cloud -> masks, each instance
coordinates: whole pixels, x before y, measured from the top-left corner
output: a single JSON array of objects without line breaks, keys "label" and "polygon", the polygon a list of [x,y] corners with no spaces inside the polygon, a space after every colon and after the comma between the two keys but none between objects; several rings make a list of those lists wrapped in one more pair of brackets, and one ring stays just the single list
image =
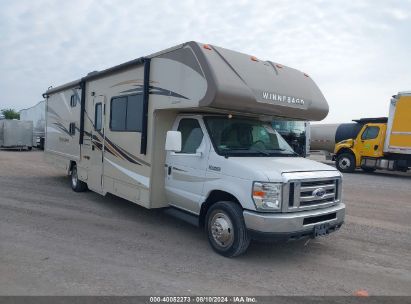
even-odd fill
[{"label": "cloud", "polygon": [[93,70],[100,70],[190,40],[196,40],[225,47],[291,66],[308,73],[319,85],[330,104],[330,113],[326,121],[345,121],[362,116],[386,116],[389,98],[399,90],[409,90],[411,85],[411,63],[409,59],[411,26],[410,17],[411,1],[393,1],[388,4],[384,1],[295,1],[196,1],[192,0],[172,1],[138,1],[80,0],[68,1],[24,0],[20,1],[2,1],[0,5],[0,88],[3,93],[0,102],[0,108],[7,107],[23,108],[35,104],[49,85],[58,85],[81,77]]}]

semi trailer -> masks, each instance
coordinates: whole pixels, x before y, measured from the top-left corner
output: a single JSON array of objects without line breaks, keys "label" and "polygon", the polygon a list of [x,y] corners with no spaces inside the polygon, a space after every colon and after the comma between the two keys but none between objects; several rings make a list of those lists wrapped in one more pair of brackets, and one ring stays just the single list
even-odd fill
[{"label": "semi trailer", "polygon": [[373,118],[364,118],[352,121],[354,123],[337,124],[311,125],[311,149],[323,151],[334,160],[337,168],[342,172],[353,172],[357,167],[367,172],[372,172],[378,169],[394,171],[407,171],[411,166],[411,92],[401,92],[391,98],[389,109],[389,113],[388,117]]},{"label": "semi trailer", "polygon": [[8,149],[27,150],[31,150],[33,145],[32,135],[33,133],[33,123],[30,121],[24,121],[16,120],[2,119],[0,122],[0,149]]},{"label": "semi trailer", "polygon": [[31,145],[44,150],[45,131],[45,101],[43,100],[31,107],[26,109],[20,110],[20,120],[29,121],[33,121],[33,144]]},{"label": "semi trailer", "polygon": [[293,239],[321,236],[338,230],[344,222],[345,206],[342,200],[342,175],[335,168],[298,156],[272,125],[274,119],[302,120],[322,120],[328,113],[328,104],[319,88],[307,74],[283,65],[212,45],[193,42],[188,42],[154,54],[136,59],[99,72],[93,72],[82,78],[58,87],[48,89],[44,94],[46,101],[46,131],[45,158],[71,175],[71,188],[78,193],[89,189],[103,195],[110,193],[148,208],[162,208],[165,212],[205,229],[211,247],[219,254],[230,257],[244,253],[252,239]]}]

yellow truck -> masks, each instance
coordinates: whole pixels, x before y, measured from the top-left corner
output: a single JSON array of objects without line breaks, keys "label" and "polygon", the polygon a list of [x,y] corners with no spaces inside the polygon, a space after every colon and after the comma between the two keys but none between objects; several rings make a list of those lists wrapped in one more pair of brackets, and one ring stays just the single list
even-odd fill
[{"label": "yellow truck", "polygon": [[356,168],[360,168],[367,172],[372,172],[378,169],[382,169],[394,171],[406,171],[410,169],[411,165],[411,91],[406,92],[401,92],[393,96],[390,103],[389,116],[380,118],[365,118],[357,120],[350,124],[317,125],[311,126],[311,147],[315,150],[329,150],[333,146],[332,157],[335,162],[337,168],[342,172],[353,172]]}]

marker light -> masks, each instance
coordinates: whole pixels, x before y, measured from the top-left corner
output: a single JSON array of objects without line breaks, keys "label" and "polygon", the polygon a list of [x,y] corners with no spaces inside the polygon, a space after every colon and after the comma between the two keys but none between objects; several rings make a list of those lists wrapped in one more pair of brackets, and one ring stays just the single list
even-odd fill
[{"label": "marker light", "polygon": [[253,56],[252,56],[249,58],[253,61],[258,62],[258,61],[257,57]]},{"label": "marker light", "polygon": [[203,48],[210,50],[212,50],[211,46],[207,44],[205,44],[204,43]]},{"label": "marker light", "polygon": [[279,64],[276,64],[276,67],[279,68],[283,68],[283,66]]}]

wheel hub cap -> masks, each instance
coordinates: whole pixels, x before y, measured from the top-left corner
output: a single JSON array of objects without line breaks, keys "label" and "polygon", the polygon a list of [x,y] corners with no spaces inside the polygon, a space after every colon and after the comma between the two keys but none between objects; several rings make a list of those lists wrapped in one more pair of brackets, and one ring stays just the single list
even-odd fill
[{"label": "wheel hub cap", "polygon": [[350,167],[350,160],[346,158],[344,158],[340,160],[340,167],[345,169],[349,167]]},{"label": "wheel hub cap", "polygon": [[217,213],[212,219],[211,226],[211,230],[213,238],[218,245],[222,247],[227,247],[231,245],[234,239],[233,228],[231,221],[225,214],[221,213]]}]

